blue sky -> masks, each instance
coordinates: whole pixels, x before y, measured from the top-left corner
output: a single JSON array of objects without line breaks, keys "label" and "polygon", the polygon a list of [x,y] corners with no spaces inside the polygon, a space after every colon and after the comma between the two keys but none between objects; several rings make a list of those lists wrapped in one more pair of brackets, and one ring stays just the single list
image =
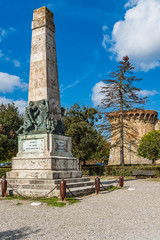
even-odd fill
[{"label": "blue sky", "polygon": [[76,102],[82,105],[95,106],[100,103],[102,96],[98,93],[102,84],[102,79],[107,79],[110,72],[115,70],[119,60],[125,55],[129,56],[131,62],[135,68],[135,75],[139,78],[143,79],[138,85],[141,89],[141,96],[149,96],[149,101],[144,108],[160,111],[160,83],[159,83],[160,69],[160,0],[83,0],[50,0],[46,1],[38,0],[30,0],[26,1],[14,0],[0,1],[0,102],[8,103],[14,101],[22,113],[27,104],[28,96],[29,67],[31,44],[31,23],[33,15],[33,10],[46,5],[54,14],[54,20],[56,28],[56,41],[58,68],[61,99],[61,105],[68,108]]}]

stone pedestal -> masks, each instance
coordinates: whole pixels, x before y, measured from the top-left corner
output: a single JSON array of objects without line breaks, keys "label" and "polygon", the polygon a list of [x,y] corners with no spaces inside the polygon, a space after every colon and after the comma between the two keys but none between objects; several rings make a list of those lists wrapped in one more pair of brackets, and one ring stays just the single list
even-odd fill
[{"label": "stone pedestal", "polygon": [[19,179],[24,178],[47,179],[75,178],[83,176],[79,170],[79,163],[78,159],[74,158],[71,152],[71,138],[69,137],[52,134],[31,134],[29,135],[20,135],[19,138],[19,144],[18,142],[19,149],[17,157],[13,158],[12,163],[12,171],[7,174],[7,178],[17,178]]},{"label": "stone pedestal", "polygon": [[[12,170],[7,173],[7,179],[10,184],[14,187],[22,194],[29,196],[42,196],[49,192],[55,185],[55,179],[81,178],[82,174],[80,170],[79,160],[73,157],[71,150],[71,138],[69,137],[52,134],[30,134],[28,135],[20,135],[18,141],[18,152],[17,157],[12,159]],[[51,196],[60,194],[58,190],[55,190]]]}]

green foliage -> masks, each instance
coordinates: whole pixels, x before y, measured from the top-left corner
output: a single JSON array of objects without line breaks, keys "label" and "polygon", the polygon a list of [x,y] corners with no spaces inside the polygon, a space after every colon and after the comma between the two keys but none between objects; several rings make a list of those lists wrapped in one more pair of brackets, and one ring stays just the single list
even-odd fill
[{"label": "green foliage", "polygon": [[94,166],[82,166],[82,171],[83,175],[94,176],[109,176],[107,175],[114,176],[124,176],[126,177],[133,176],[133,171],[138,170],[149,170],[147,171],[153,170],[155,171],[155,175],[156,177],[160,177],[160,166],[156,165],[157,166],[149,165],[142,165],[124,166],[125,167],[119,166],[96,166],[92,165]]},{"label": "green foliage", "polygon": [[14,156],[17,151],[17,136],[16,132],[20,126],[23,122],[22,116],[19,115],[18,108],[14,106],[16,105],[13,103],[11,104],[6,105],[2,104],[0,106],[0,148],[1,162],[4,161],[9,160]]},{"label": "green foliage", "polygon": [[[74,104],[69,111],[67,116],[64,117],[65,133],[67,135],[71,137],[72,137],[72,151],[74,156],[85,162],[85,160],[91,160],[99,156],[98,155],[98,154],[103,155],[105,151],[106,153],[106,148],[103,146],[107,144],[106,143],[100,132],[99,132],[95,126],[95,124],[101,117],[98,112],[95,108],[90,108],[83,106],[83,108],[81,108],[78,104]],[[107,155],[108,157],[108,153],[107,151]]]},{"label": "green foliage", "polygon": [[11,170],[11,168],[0,168],[0,178],[4,175],[6,178],[6,172],[12,171]]},{"label": "green foliage", "polygon": [[55,197],[51,198],[40,198],[35,200],[45,203],[49,206],[58,207],[63,207],[67,204],[63,202],[59,202],[59,199]]},{"label": "green foliage", "polygon": [[99,166],[92,165],[94,166],[87,165],[89,166],[82,166],[82,173],[83,175],[92,176],[102,176],[106,175],[105,166],[101,166],[97,165]]},{"label": "green foliage", "polygon": [[140,143],[138,149],[138,156],[140,156],[147,159],[152,160],[152,163],[155,163],[155,160],[158,160],[160,157],[160,131],[154,130],[146,134],[141,138]]}]

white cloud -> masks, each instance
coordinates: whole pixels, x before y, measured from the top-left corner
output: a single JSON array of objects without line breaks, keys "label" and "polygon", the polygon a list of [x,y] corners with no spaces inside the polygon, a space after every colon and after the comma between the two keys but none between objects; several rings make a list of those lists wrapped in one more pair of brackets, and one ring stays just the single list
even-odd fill
[{"label": "white cloud", "polygon": [[124,6],[125,8],[129,8],[135,6],[137,4],[138,0],[128,0],[126,4]]},{"label": "white cloud", "polygon": [[108,34],[103,34],[103,38],[102,45],[103,46],[106,51],[107,49],[107,43],[110,43],[111,41],[111,40]]},{"label": "white cloud", "polygon": [[9,99],[4,97],[0,97],[0,104],[3,103],[4,104],[13,103],[14,102],[16,107],[18,107],[18,109],[21,114],[24,113],[25,109],[26,105],[27,107],[28,102],[23,100],[17,100]]},{"label": "white cloud", "polygon": [[129,1],[124,7],[133,7],[126,11],[123,22],[122,20],[115,23],[112,33],[111,39],[109,39],[109,35],[103,34],[103,40],[102,44],[104,48],[112,53],[116,57],[117,61],[122,60],[123,56],[128,55],[130,59],[134,66],[139,67],[143,71],[147,71],[156,67],[160,66],[160,45],[159,41],[160,37],[160,0],[139,0],[135,1]]},{"label": "white cloud", "polygon": [[28,85],[21,79],[17,76],[13,75],[11,75],[7,73],[0,72],[0,92],[4,93],[8,92],[10,93],[14,91],[14,89],[21,88],[24,90],[26,90]]},{"label": "white cloud", "polygon": [[149,96],[153,96],[157,94],[158,94],[160,93],[155,90],[142,90],[138,92],[138,94],[144,97]]},{"label": "white cloud", "polygon": [[1,57],[3,61],[4,60],[8,62],[9,61],[11,61],[15,67],[21,67],[21,63],[17,60],[15,59],[13,60],[8,57],[1,49],[0,51],[0,59]]},{"label": "white cloud", "polygon": [[21,65],[19,61],[15,59],[14,61],[13,59],[13,63],[15,67],[20,67],[20,65]]},{"label": "white cloud", "polygon": [[102,30],[104,31],[108,30],[108,26],[104,25],[103,24]]},{"label": "white cloud", "polygon": [[63,85],[60,86],[61,92],[64,92],[65,90],[73,87],[79,83],[79,80],[76,80],[75,82],[63,88]]},{"label": "white cloud", "polygon": [[8,36],[8,34],[16,31],[15,28],[11,27],[7,28],[9,29],[4,29],[0,27],[0,41],[1,43],[2,39]]},{"label": "white cloud", "polygon": [[18,107],[20,113],[24,113],[26,106],[27,108],[28,102],[27,101],[21,100],[16,100],[15,102],[14,100],[16,107]]},{"label": "white cloud", "polygon": [[96,84],[95,85],[92,89],[92,94],[91,99],[93,103],[94,107],[95,107],[101,104],[101,100],[104,98],[104,94],[102,93],[100,93],[102,87],[105,86],[105,85],[106,84],[101,81]]}]

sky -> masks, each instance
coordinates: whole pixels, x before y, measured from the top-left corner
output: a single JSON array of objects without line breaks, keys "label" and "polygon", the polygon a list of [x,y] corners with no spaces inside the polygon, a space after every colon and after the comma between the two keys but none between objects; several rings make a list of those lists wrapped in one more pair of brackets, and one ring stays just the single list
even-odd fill
[{"label": "sky", "polygon": [[99,92],[103,84],[102,80],[109,78],[110,72],[117,70],[118,61],[122,60],[123,56],[128,55],[133,66],[135,67],[134,74],[138,78],[142,78],[142,81],[136,86],[141,88],[140,95],[149,97],[149,102],[145,105],[145,109],[160,111],[160,84],[159,80],[160,72],[160,0],[74,0],[30,0],[26,1],[18,0],[8,0],[6,1],[0,1],[0,103],[5,103],[14,102],[19,109],[20,113],[23,113],[28,101],[28,91],[30,60],[31,42],[31,24],[34,10],[43,6],[48,7],[54,14],[54,21],[56,29],[55,33],[60,91],[61,106],[65,107],[69,107],[76,103],[90,107],[95,107],[100,104],[103,97]]}]

